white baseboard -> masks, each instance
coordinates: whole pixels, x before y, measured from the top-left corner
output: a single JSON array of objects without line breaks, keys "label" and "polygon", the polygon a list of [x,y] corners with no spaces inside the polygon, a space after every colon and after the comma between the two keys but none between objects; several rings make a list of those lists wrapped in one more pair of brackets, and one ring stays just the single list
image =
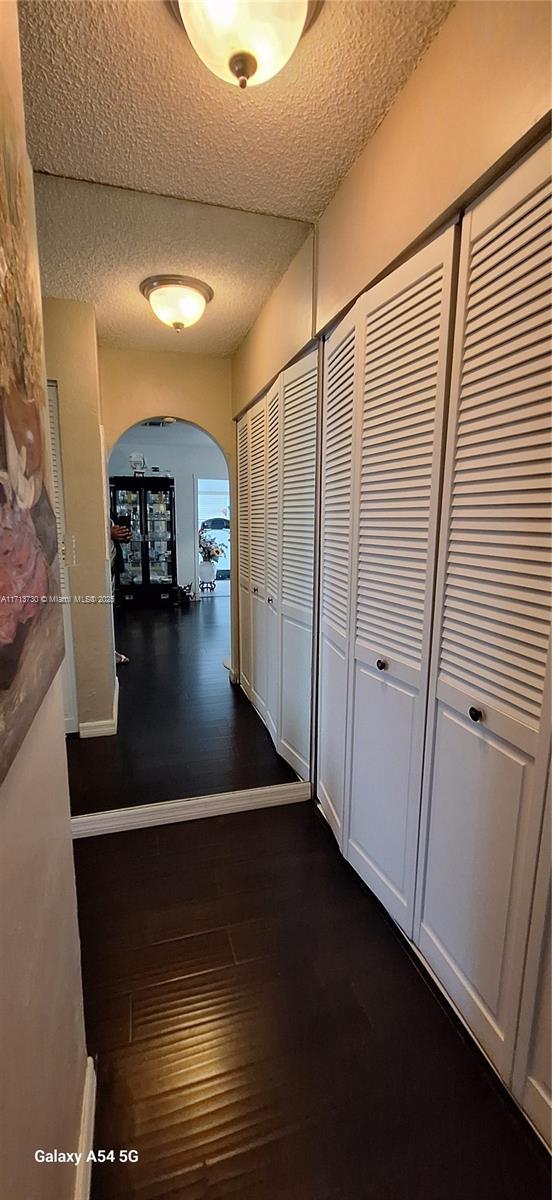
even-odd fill
[{"label": "white baseboard", "polygon": [[311,796],[311,783],[293,782],[273,786],[170,801],[100,812],[71,818],[72,838],[77,838],[132,829],[173,823],[219,815],[307,801]]},{"label": "white baseboard", "polygon": [[112,717],[104,720],[85,722],[79,724],[79,733],[81,738],[91,738],[105,736],[112,736],[117,733],[118,721],[119,681],[117,676],[115,682]]},{"label": "white baseboard", "polygon": [[91,1162],[86,1161],[93,1146],[96,1091],[96,1075],[93,1060],[89,1056],[87,1060],[83,1093],[78,1151],[82,1154],[76,1170],[74,1196],[74,1200],[89,1200],[91,1181]]}]

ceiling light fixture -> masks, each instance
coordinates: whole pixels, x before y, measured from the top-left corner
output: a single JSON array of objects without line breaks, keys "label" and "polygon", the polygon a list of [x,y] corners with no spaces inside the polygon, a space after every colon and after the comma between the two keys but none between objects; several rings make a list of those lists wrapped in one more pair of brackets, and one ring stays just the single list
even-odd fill
[{"label": "ceiling light fixture", "polygon": [[140,285],[140,292],[149,302],[153,311],[160,321],[178,332],[194,324],[203,316],[206,306],[212,299],[214,294],[212,288],[203,282],[194,278],[176,275],[157,275],[143,280]]},{"label": "ceiling light fixture", "polygon": [[274,77],[290,59],[303,35],[316,17],[321,7],[321,0],[191,0],[177,0],[179,14],[190,41],[199,57],[214,74],[225,81],[243,88],[259,85]]}]

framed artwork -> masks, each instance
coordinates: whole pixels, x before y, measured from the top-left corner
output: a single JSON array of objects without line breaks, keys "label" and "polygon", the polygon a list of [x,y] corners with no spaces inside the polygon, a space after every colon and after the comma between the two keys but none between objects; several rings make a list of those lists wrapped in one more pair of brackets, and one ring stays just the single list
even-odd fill
[{"label": "framed artwork", "polygon": [[32,179],[22,131],[16,119],[0,72],[0,782],[4,778],[64,657],[56,517],[50,500],[53,495],[40,291]]}]

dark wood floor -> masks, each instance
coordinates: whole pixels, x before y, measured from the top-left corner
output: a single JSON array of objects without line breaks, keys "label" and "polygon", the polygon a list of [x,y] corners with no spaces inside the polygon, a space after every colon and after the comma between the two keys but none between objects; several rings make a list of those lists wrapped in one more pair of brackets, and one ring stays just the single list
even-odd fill
[{"label": "dark wood floor", "polygon": [[190,609],[142,610],[116,613],[116,640],[118,649],[128,655],[130,663],[119,668],[119,727],[117,736],[91,739],[69,738],[67,742],[72,815],[293,781],[298,777],[277,754],[267,730],[239,688],[230,686],[228,671],[222,666],[230,647],[229,598],[216,595],[191,605]]},{"label": "dark wood floor", "polygon": [[328,829],[310,803],[83,840],[75,845],[89,1052],[98,1055],[97,1147],[137,1149],[138,1165],[95,1167],[92,1200],[473,1200],[549,1200],[549,1179],[544,1151],[473,1045],[418,968],[379,905],[340,856]]}]

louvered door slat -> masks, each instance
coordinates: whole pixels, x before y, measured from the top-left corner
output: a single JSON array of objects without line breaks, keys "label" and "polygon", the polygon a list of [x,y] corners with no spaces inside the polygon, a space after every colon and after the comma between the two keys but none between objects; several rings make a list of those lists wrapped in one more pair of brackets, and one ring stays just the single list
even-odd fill
[{"label": "louvered door slat", "polygon": [[261,401],[252,409],[250,417],[250,585],[264,590],[266,561],[266,502],[265,485],[266,447],[266,410],[265,401]]},{"label": "louvered door slat", "polygon": [[250,586],[250,452],[249,429],[250,416],[248,412],[238,421],[237,430],[238,503],[238,554],[239,576],[239,626],[240,648],[240,684],[247,697],[251,697],[252,659],[251,605]]},{"label": "louvered door slat", "polygon": [[273,597],[278,595],[279,589],[280,561],[279,519],[280,515],[280,497],[279,492],[280,480],[280,391],[278,383],[268,396],[267,405],[267,527],[266,550],[266,581],[268,593]]},{"label": "louvered door slat", "polygon": [[268,677],[266,608],[267,530],[267,413],[266,398],[262,397],[252,408],[249,415],[250,509],[249,531],[250,545],[250,593],[251,615],[251,698],[259,714],[265,719]]},{"label": "louvered door slat", "polygon": [[323,616],[343,638],[347,636],[349,587],[351,524],[352,448],[353,409],[355,376],[355,343],[354,328],[349,328],[345,337],[328,354],[323,442],[322,536],[321,609]]},{"label": "louvered door slat", "polygon": [[317,373],[315,366],[299,379],[283,385],[283,410],[284,430],[282,568],[282,601],[308,608],[312,606],[314,551],[313,541],[315,500],[316,423]]},{"label": "louvered door slat", "polygon": [[249,582],[249,566],[250,556],[249,533],[249,421],[247,415],[238,422],[238,532],[240,585],[246,587]]},{"label": "louvered door slat", "polygon": [[353,438],[355,399],[358,390],[356,352],[357,345],[356,318],[353,312],[334,331],[325,345],[322,434],[320,602],[318,769],[317,793],[324,812],[337,837],[341,842],[344,802],[348,675],[348,645],[350,614],[353,517]]},{"label": "louvered door slat", "polygon": [[280,607],[281,611],[281,669],[280,752],[303,779],[309,778],[310,738],[312,619],[314,564],[317,405],[317,352],[308,355],[283,373],[281,399],[282,438],[281,443],[282,462]]},{"label": "louvered door slat", "polygon": [[500,1072],[508,1079],[512,1061],[520,988],[549,745],[549,730],[543,707],[548,696],[551,595],[552,342],[550,324],[550,270],[552,235],[550,146],[537,150],[466,214],[462,234],[448,438],[428,720],[416,938],[420,948]]},{"label": "louvered door slat", "polygon": [[417,827],[420,800],[423,733],[426,694],[444,404],[453,243],[451,229],[359,300],[358,330],[361,364],[356,430],[359,447],[355,504],[356,508],[354,600],[349,665],[349,706],[354,716],[349,771],[349,825],[346,855],[408,934],[412,929]]},{"label": "louvered door slat", "polygon": [[266,621],[267,660],[266,717],[267,725],[277,749],[279,749],[280,732],[281,628],[280,597],[281,554],[281,377],[269,392],[267,399],[267,444],[266,489],[267,526],[266,535],[266,594],[267,598]]}]

